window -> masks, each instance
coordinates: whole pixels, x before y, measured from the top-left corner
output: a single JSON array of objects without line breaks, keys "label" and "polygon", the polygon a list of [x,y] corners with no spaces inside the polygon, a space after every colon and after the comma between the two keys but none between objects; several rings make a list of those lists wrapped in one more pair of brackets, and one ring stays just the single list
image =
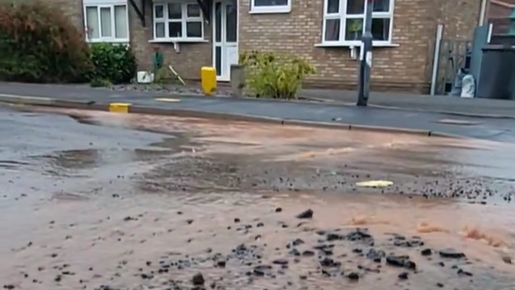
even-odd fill
[{"label": "window", "polygon": [[292,0],[250,0],[250,4],[251,2],[250,13],[287,13],[291,12],[291,1],[294,1]]},{"label": "window", "polygon": [[86,37],[87,41],[92,42],[129,42],[129,31],[127,5],[127,1],[113,0],[84,0],[84,6]]},{"label": "window", "polygon": [[153,22],[154,40],[203,40],[204,30],[201,10],[199,5],[195,3],[162,3],[153,5]]},{"label": "window", "polygon": [[[360,45],[360,41],[364,30],[364,18],[368,0],[324,0],[324,13],[323,34],[322,44],[349,45]],[[373,3],[372,28],[371,28],[374,41],[374,44],[390,44],[392,36],[392,18],[393,14],[394,0],[375,0]]]}]

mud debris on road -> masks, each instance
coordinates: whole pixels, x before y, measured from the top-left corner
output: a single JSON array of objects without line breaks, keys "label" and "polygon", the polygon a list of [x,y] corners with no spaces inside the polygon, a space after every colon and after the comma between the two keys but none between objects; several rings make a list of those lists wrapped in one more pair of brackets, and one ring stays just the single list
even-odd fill
[{"label": "mud debris on road", "polygon": [[[247,241],[221,250],[215,245],[203,249],[197,248],[195,255],[188,251],[181,251],[181,247],[165,247],[147,254],[144,240],[140,240],[140,260],[131,259],[136,249],[130,249],[128,253],[115,261],[109,261],[114,267],[108,270],[102,265],[85,264],[81,258],[74,263],[59,259],[61,255],[56,252],[46,256],[48,266],[37,266],[45,262],[41,260],[31,265],[26,265],[20,273],[9,279],[18,281],[14,284],[5,284],[4,289],[40,289],[56,287],[111,290],[134,289],[262,289],[257,287],[284,289],[316,289],[321,286],[334,287],[347,283],[357,283],[361,280],[366,281],[365,288],[374,281],[389,281],[395,285],[411,286],[415,289],[431,289],[450,280],[461,285],[475,285],[473,269],[475,264],[462,253],[452,249],[429,248],[420,236],[407,237],[396,233],[387,233],[377,238],[367,228],[343,229],[321,229],[302,224],[295,226],[295,231],[300,237],[285,243],[270,241],[262,229],[271,228],[270,233],[275,236],[281,227],[275,223],[263,223],[258,219],[244,220],[236,226],[228,220],[226,231],[232,236],[237,235],[235,242]],[[46,251],[45,245],[30,242],[26,247],[14,251],[30,251],[29,248],[40,247],[40,251]],[[426,284],[432,279],[430,273],[439,271],[439,280]],[[205,233],[213,236],[225,234],[219,229]],[[107,239],[99,236],[90,248]],[[138,222],[138,220],[123,218],[124,223]],[[174,238],[173,230],[169,230],[167,239]],[[192,240],[183,241],[183,249]],[[123,245],[123,240],[118,238],[118,244]],[[143,213],[140,218],[146,218]]]},{"label": "mud debris on road", "polygon": [[[345,133],[298,127],[285,127],[245,123],[215,124],[207,121],[145,116],[125,116],[69,111],[53,116],[37,110],[29,113],[0,112],[2,130],[12,137],[0,143],[0,177],[3,187],[1,200],[0,280],[4,289],[111,289],[339,289],[347,287],[366,290],[377,289],[378,282],[384,290],[411,289],[504,290],[514,286],[512,258],[514,229],[512,202],[513,184],[505,175],[510,160],[490,164],[478,161],[495,159],[490,150],[508,150],[501,144],[416,138],[412,136]],[[366,180],[392,180],[393,186],[363,189],[355,184]]]},{"label": "mud debris on road", "polygon": [[[316,231],[319,240],[310,248],[303,240],[297,239],[286,245],[283,249],[277,248],[273,251],[286,257],[277,259],[269,263],[264,263],[267,244],[253,245],[240,244],[227,253],[214,252],[209,247],[202,256],[195,257],[185,256],[175,253],[164,255],[156,262],[146,261],[146,267],[140,268],[138,274],[142,280],[157,281],[156,286],[167,286],[171,289],[189,289],[187,281],[170,279],[170,274],[188,268],[205,266],[221,269],[229,268],[238,269],[234,272],[227,272],[217,277],[210,277],[211,281],[206,281],[203,274],[199,272],[192,276],[191,283],[194,289],[207,289],[209,283],[209,289],[239,289],[251,284],[257,279],[275,279],[279,276],[289,276],[285,286],[307,287],[300,282],[310,279],[328,278],[340,283],[356,282],[361,278],[378,274],[382,271],[395,272],[393,268],[397,268],[400,273],[396,276],[401,280],[408,280],[410,275],[419,274],[416,263],[410,260],[409,255],[398,255],[391,253],[387,255],[385,251],[376,249],[372,235],[367,230],[358,228],[345,233],[340,231],[334,232]],[[453,250],[453,254],[445,255],[440,254],[441,258],[447,258],[445,262],[453,262],[451,268],[456,270],[456,275],[474,276],[469,272],[464,270],[457,265],[468,265],[464,254],[459,255]],[[311,264],[310,270],[296,277],[288,275],[289,268],[301,263]],[[412,244],[405,243],[400,246],[394,242],[398,247],[414,247],[418,249],[423,243],[420,237],[412,237],[416,242]],[[350,241],[353,247],[351,251],[346,251],[341,249],[344,243]],[[390,241],[407,240],[404,236],[393,234]],[[97,289],[125,289],[114,286],[103,285]],[[313,250],[305,250],[301,253],[298,249],[300,245]],[[237,276],[241,282],[229,282],[236,280],[230,276]],[[427,257],[428,247],[420,254]],[[445,267],[444,262],[440,261],[437,265]],[[428,257],[428,261],[434,260]]]}]

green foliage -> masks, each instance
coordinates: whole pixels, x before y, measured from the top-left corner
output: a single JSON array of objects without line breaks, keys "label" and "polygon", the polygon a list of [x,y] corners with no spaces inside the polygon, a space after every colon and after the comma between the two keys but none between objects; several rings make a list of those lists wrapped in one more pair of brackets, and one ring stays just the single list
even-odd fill
[{"label": "green foliage", "polygon": [[92,67],[89,56],[89,48],[81,34],[66,15],[58,7],[35,0],[29,1],[10,1],[0,0],[0,80],[9,81],[32,82],[82,82],[87,80],[87,76],[91,73]]},{"label": "green foliage", "polygon": [[159,69],[158,67],[154,74],[154,78],[153,83],[156,84],[162,84],[167,83],[167,79],[168,81],[171,77],[171,73],[169,73],[168,69],[164,68],[165,67],[160,67]]},{"label": "green foliage", "polygon": [[112,85],[112,83],[108,80],[96,78],[90,80],[90,86],[93,87],[111,87]]},{"label": "green foliage", "polygon": [[167,65],[163,65],[154,72],[154,76],[153,85],[160,87],[163,85],[172,84],[182,84],[180,80],[179,81],[179,76],[175,75],[168,67]]},{"label": "green foliage", "polygon": [[91,79],[94,80],[107,80],[113,84],[128,83],[135,77],[137,66],[136,58],[130,47],[121,44],[101,43],[96,43],[91,45],[91,59],[94,69]]},{"label": "green foliage", "polygon": [[251,51],[251,52],[240,55],[240,63],[245,67],[246,75],[246,85],[249,90],[258,97],[272,98],[291,99],[296,98],[298,92],[306,76],[316,73],[314,67],[306,60],[294,55],[278,55],[268,52]]},{"label": "green foliage", "polygon": [[363,28],[363,20],[361,19],[353,19],[350,23],[349,27],[349,31],[354,32],[361,32]]}]

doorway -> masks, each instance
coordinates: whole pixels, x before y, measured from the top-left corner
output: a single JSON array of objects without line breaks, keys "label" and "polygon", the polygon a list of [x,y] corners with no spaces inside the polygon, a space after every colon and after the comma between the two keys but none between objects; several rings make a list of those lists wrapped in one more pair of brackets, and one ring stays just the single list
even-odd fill
[{"label": "doorway", "polygon": [[238,9],[236,0],[223,0],[214,2],[213,17],[213,64],[217,73],[217,81],[230,81],[230,66],[233,64],[238,64],[239,53],[238,52]]}]

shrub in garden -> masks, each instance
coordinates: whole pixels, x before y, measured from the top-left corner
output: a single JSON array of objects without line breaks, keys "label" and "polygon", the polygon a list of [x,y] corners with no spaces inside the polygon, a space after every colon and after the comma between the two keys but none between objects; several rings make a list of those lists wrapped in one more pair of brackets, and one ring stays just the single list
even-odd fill
[{"label": "shrub in garden", "polygon": [[268,52],[263,52],[253,51],[240,55],[240,63],[245,67],[246,75],[246,87],[257,97],[290,99],[296,98],[299,90],[306,76],[316,73],[314,67],[306,60],[300,57],[293,55],[278,55]]},{"label": "shrub in garden", "polygon": [[99,83],[100,80],[114,84],[129,83],[135,76],[137,68],[137,63],[135,55],[129,46],[121,44],[101,43],[96,43],[91,45],[91,59],[94,69],[91,78],[91,83]]},{"label": "shrub in garden", "polygon": [[0,80],[27,82],[85,82],[92,68],[89,56],[89,47],[85,42],[83,36],[72,23],[68,17],[57,7],[38,1],[14,1],[0,0]]}]

